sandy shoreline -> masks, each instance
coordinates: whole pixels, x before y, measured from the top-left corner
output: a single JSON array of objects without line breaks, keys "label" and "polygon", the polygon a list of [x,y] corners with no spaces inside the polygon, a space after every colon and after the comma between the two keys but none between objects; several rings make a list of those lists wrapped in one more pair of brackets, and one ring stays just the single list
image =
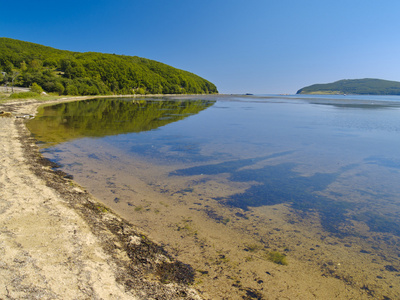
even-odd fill
[{"label": "sandy shoreline", "polygon": [[[187,284],[193,280],[193,270],[188,266],[174,260],[162,249],[142,235],[131,225],[107,209],[81,187],[58,172],[53,172],[49,162],[41,158],[34,141],[25,127],[25,117],[35,114],[37,107],[44,103],[34,100],[0,104],[0,111],[12,112],[10,117],[0,117],[0,287],[0,299],[166,299],[200,299],[196,291],[189,288]],[[63,101],[82,99],[74,98]]]}]

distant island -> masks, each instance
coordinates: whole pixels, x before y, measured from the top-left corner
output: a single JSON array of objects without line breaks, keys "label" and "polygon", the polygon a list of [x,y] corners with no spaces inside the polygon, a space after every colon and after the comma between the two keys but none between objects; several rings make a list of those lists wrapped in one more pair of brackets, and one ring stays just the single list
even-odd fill
[{"label": "distant island", "polygon": [[101,95],[124,94],[211,94],[218,93],[216,86],[212,83],[192,73],[178,69],[163,63],[140,57],[90,52],[83,53],[61,50],[33,43],[7,38],[0,38],[0,85],[27,87],[33,87],[37,90],[62,95]]},{"label": "distant island", "polygon": [[340,80],[332,83],[322,84],[316,84],[308,86],[298,90],[296,94],[349,94],[372,95],[400,95],[400,82],[395,81],[391,81],[379,79],[374,79],[366,78],[364,79],[352,79]]}]

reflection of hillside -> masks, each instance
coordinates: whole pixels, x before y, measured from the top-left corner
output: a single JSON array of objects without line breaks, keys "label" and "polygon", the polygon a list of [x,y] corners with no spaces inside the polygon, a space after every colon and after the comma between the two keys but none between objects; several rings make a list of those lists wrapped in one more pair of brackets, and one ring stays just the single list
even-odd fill
[{"label": "reflection of hillside", "polygon": [[100,137],[135,132],[149,131],[198,113],[215,103],[215,101],[196,100],[194,101],[158,101],[109,99],[94,99],[92,100],[62,103],[56,105],[40,107],[36,118],[32,120],[28,123],[28,127],[38,140],[52,145],[78,138],[87,137]]}]

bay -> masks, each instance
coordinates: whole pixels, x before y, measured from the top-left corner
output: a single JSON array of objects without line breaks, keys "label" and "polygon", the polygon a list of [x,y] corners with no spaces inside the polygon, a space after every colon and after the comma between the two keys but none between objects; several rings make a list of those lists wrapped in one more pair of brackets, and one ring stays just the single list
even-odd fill
[{"label": "bay", "polygon": [[[41,144],[44,156],[62,165],[62,169],[107,205],[145,231],[179,258],[194,265],[198,273],[197,285],[215,299],[227,293],[245,295],[252,291],[261,295],[288,296],[281,288],[283,277],[291,279],[290,291],[306,294],[308,289],[300,286],[306,279],[297,276],[306,270],[310,275],[318,268],[313,293],[322,297],[345,291],[366,296],[395,298],[399,295],[400,211],[400,158],[398,154],[400,143],[400,97],[395,96],[239,95],[214,95],[153,98],[101,99],[60,104],[42,107],[37,116],[27,125]],[[276,265],[267,258],[272,251],[285,254],[289,262],[287,266]],[[320,283],[320,276],[330,279]]]}]

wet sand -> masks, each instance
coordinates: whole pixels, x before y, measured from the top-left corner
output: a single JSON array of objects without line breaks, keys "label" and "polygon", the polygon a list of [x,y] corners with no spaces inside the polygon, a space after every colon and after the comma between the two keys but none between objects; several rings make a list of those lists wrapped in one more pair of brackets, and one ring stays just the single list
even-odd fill
[{"label": "wet sand", "polygon": [[[28,194],[37,201],[27,211],[38,209],[42,206],[57,211],[62,202],[70,214],[75,214],[80,221],[65,221],[76,226],[70,228],[58,219],[50,220],[54,231],[66,229],[62,236],[70,234],[70,243],[74,245],[76,232],[92,233],[93,244],[91,248],[84,251],[76,251],[73,247],[59,252],[64,254],[57,263],[61,265],[68,265],[65,259],[69,253],[76,253],[72,261],[80,261],[85,267],[97,262],[104,268],[101,272],[110,281],[94,287],[94,283],[102,282],[95,265],[89,271],[76,269],[69,274],[70,281],[77,281],[77,274],[90,274],[87,285],[103,299],[138,297],[137,292],[128,289],[126,282],[118,279],[124,267],[131,263],[124,253],[126,247],[121,244],[116,255],[114,246],[122,241],[111,238],[115,232],[115,222],[135,224],[135,228],[124,224],[125,231],[143,232],[152,240],[163,246],[173,258],[191,265],[194,271],[193,285],[204,299],[396,299],[400,297],[399,272],[400,268],[395,246],[386,248],[386,244],[398,245],[399,241],[392,237],[381,234],[366,240],[362,237],[340,238],[333,236],[322,229],[318,214],[311,218],[303,219],[288,206],[283,205],[255,208],[246,211],[226,207],[214,200],[216,194],[226,196],[233,191],[222,178],[203,182],[200,177],[189,182],[184,179],[165,180],[149,186],[148,179],[169,170],[152,170],[151,166],[138,164],[134,169],[124,170],[124,161],[113,159],[112,164],[120,166],[118,174],[94,163],[84,166],[92,175],[76,172],[74,179],[87,189],[90,194],[71,180],[62,179],[65,189],[61,195],[57,188],[46,186],[42,175],[32,174],[32,162],[27,158],[27,150],[20,150],[21,170],[15,173],[8,171],[1,179],[4,207],[17,203],[10,215],[1,214],[3,232],[0,247],[1,251],[8,251],[5,245],[12,236],[17,236],[10,220],[16,218],[29,220],[25,215],[21,215],[21,206],[26,205],[26,199],[15,200],[24,183],[20,182],[15,186],[10,186],[10,182],[17,182],[18,174],[35,178],[39,181],[29,185]],[[30,144],[28,153],[37,153],[32,140],[28,142],[18,139],[26,133],[22,119],[1,118],[1,128],[15,128],[15,130],[2,130],[1,141],[16,140],[0,153],[9,153],[7,157],[17,157],[11,150]],[[19,114],[32,114],[37,106],[36,101],[28,105],[12,106],[14,117]],[[273,250],[286,255],[288,265],[279,265],[269,260],[268,256]],[[110,235],[105,239],[102,231],[97,232],[91,228],[90,221],[94,211],[98,213],[97,222],[107,223],[99,227]],[[10,266],[20,261],[8,253],[1,262],[9,274],[16,273]],[[32,233],[31,224],[41,224],[36,218],[18,229],[25,237]],[[32,261],[40,261],[31,253],[36,253],[38,246],[26,244],[21,251],[30,255]],[[47,241],[39,244],[41,250],[54,255],[58,247],[50,247],[51,243]],[[18,291],[11,280],[4,283],[6,288],[2,296]],[[33,193],[38,187],[49,189],[56,195],[42,197],[45,192]],[[125,244],[136,240],[137,233],[124,234]],[[13,170],[14,165],[6,162],[6,157],[2,157],[2,170]],[[84,164],[86,158],[71,156],[71,164]],[[110,293],[115,293],[115,297],[105,297],[100,287],[110,287]],[[54,269],[39,267],[46,272],[44,278],[55,276]],[[166,299],[179,299],[176,293],[164,291]],[[59,219],[65,213],[51,213],[44,211],[42,215],[57,215]],[[70,196],[81,198],[76,204],[71,204]],[[243,191],[246,187],[238,184],[235,192]],[[194,291],[184,290],[189,297],[195,297]],[[105,154],[94,148],[93,154],[100,156]],[[29,284],[33,285],[36,279],[29,275]],[[99,205],[91,193],[107,207]],[[166,286],[160,284],[156,285],[160,291]],[[106,213],[111,209],[120,215]],[[114,265],[123,268],[115,272]],[[101,260],[92,253],[100,253]],[[43,226],[33,231],[37,234]],[[89,206],[95,209],[81,210]],[[148,284],[143,290],[151,290]],[[87,242],[82,242],[77,246],[81,247]],[[84,205],[88,201],[94,205]],[[51,236],[48,232],[42,237]],[[46,174],[52,174],[47,168]],[[110,252],[110,243],[114,245]],[[118,281],[126,284],[118,285]]]}]

